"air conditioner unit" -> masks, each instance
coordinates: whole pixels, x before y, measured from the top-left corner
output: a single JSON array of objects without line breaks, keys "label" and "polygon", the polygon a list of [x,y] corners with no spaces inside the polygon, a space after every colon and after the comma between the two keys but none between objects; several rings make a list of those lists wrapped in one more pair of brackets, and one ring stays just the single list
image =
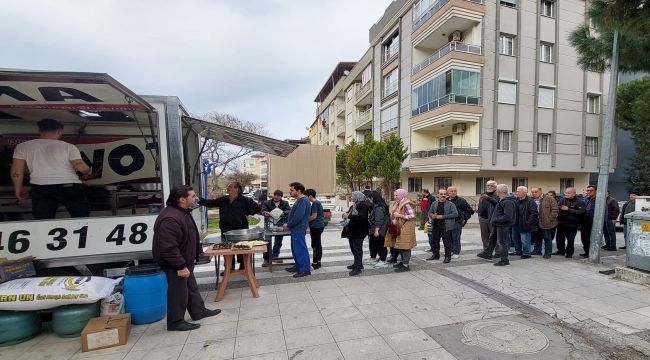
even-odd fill
[{"label": "air conditioner unit", "polygon": [[452,125],[452,133],[455,134],[461,134],[465,132],[466,128],[466,124],[464,123],[458,123]]},{"label": "air conditioner unit", "polygon": [[453,32],[452,32],[449,38],[449,41],[453,41],[458,42],[462,41],[462,32],[457,30]]}]

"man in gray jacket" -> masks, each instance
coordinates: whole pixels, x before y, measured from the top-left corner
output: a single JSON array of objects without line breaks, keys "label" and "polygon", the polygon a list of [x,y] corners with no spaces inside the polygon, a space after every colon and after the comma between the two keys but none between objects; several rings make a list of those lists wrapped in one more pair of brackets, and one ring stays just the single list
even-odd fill
[{"label": "man in gray jacket", "polygon": [[440,257],[440,239],[442,239],[444,246],[445,255],[443,263],[449,263],[451,259],[451,255],[452,241],[451,232],[458,216],[458,212],[456,207],[451,201],[447,201],[447,191],[439,188],[437,200],[432,203],[429,207],[428,217],[431,223],[432,238],[432,244],[430,244],[433,250],[433,255],[425,260],[438,260]]},{"label": "man in gray jacket", "polygon": [[497,241],[500,245],[500,254],[501,258],[499,262],[494,263],[495,266],[502,266],[509,265],[508,253],[511,240],[511,229],[516,220],[516,209],[515,198],[508,195],[508,186],[504,184],[499,184],[496,188],[496,192],[499,199],[490,217],[490,221],[493,230],[490,236],[490,243],[488,249],[488,253],[492,253],[496,247]]}]

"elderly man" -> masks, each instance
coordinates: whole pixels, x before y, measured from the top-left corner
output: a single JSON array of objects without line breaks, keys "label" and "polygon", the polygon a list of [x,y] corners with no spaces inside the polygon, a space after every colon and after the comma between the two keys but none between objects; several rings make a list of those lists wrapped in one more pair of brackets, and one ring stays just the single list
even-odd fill
[{"label": "elderly man", "polygon": [[542,241],[544,244],[544,251],[543,258],[547,259],[551,257],[553,236],[558,223],[558,217],[559,211],[557,203],[554,196],[548,195],[544,195],[541,188],[537,187],[533,187],[531,190],[531,197],[537,205],[539,217],[539,226],[537,231],[533,233],[533,242],[534,246],[532,254],[535,255],[542,255]]},{"label": "elderly man", "polygon": [[486,252],[489,246],[492,229],[489,219],[498,201],[498,198],[495,191],[497,186],[496,181],[492,180],[486,181],[486,192],[481,195],[477,210],[481,234],[481,238],[483,246],[483,251],[476,256],[489,260],[492,260],[492,252]]},{"label": "elderly man", "polygon": [[455,205],[451,201],[447,201],[447,191],[441,188],[438,192],[438,200],[434,201],[429,208],[428,217],[430,219],[432,228],[432,243],[430,244],[433,250],[433,255],[425,260],[438,260],[440,257],[440,243],[441,237],[443,242],[445,255],[443,263],[449,263],[452,255],[452,231],[455,223],[458,216],[458,212]]},{"label": "elderly man", "polygon": [[[565,196],[559,201],[558,206],[559,211],[558,216],[558,224],[556,238],[557,248],[557,252],[553,253],[555,255],[564,255],[570,259],[574,252],[574,242],[577,231],[581,226],[584,220],[585,214],[585,203],[576,196],[576,189],[572,187],[565,188]],[[585,253],[581,254],[582,257],[587,257],[588,251],[588,245],[585,249]]]},{"label": "elderly man", "polygon": [[496,266],[504,266],[509,265],[508,253],[511,240],[511,227],[515,224],[517,214],[515,198],[508,196],[509,190],[506,184],[500,184],[496,186],[496,193],[499,199],[490,218],[490,222],[493,231],[490,236],[490,241],[488,246],[487,253],[490,254],[494,251],[498,241],[500,253],[500,261],[493,264]]},{"label": "elderly man", "polygon": [[522,259],[527,259],[531,257],[531,241],[532,233],[538,230],[539,219],[537,206],[533,200],[527,195],[528,189],[524,186],[519,186],[516,190],[516,196],[517,212],[515,225],[512,228],[512,237],[514,242],[515,252],[509,255],[520,255]]},{"label": "elderly man", "polygon": [[620,210],[618,205],[618,201],[611,195],[610,191],[606,191],[606,220],[604,221],[603,232],[605,240],[605,245],[601,248],[606,251],[617,251],[616,242],[616,235],[615,224],[620,214]]},{"label": "elderly man", "polygon": [[620,249],[626,249],[628,241],[628,223],[625,217],[627,214],[635,211],[635,201],[639,193],[635,191],[632,191],[629,196],[629,201],[626,202],[622,207],[619,218],[619,223],[623,225],[623,229],[625,244],[624,246],[620,247]]},{"label": "elderly man", "polygon": [[190,323],[184,320],[186,309],[194,321],[219,314],[221,310],[217,309],[211,310],[206,308],[193,272],[195,260],[197,260],[200,250],[199,233],[191,213],[198,199],[192,187],[183,185],[171,189],[165,207],[158,216],[154,225],[152,247],[153,258],[165,272],[168,286],[167,291],[167,331],[187,331],[199,328],[199,324]]},{"label": "elderly man", "polygon": [[588,185],[584,190],[584,194],[583,203],[585,207],[585,214],[583,217],[580,230],[581,234],[581,241],[584,249],[584,253],[580,254],[581,257],[587,258],[589,255],[591,236],[592,227],[594,218],[595,208],[597,189],[597,185]]},{"label": "elderly man", "polygon": [[447,188],[448,201],[452,202],[456,206],[458,213],[458,217],[456,217],[454,226],[451,233],[452,241],[452,259],[456,259],[459,258],[461,249],[461,236],[463,227],[474,213],[474,211],[468,203],[463,197],[458,196],[458,190],[454,185]]}]

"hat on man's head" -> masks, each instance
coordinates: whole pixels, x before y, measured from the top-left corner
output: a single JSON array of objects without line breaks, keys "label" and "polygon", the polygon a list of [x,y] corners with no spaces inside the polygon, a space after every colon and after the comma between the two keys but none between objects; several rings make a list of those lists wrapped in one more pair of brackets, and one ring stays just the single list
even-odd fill
[{"label": "hat on man's head", "polygon": [[282,196],[283,196],[283,191],[282,191],[278,189],[279,190],[275,190],[273,194],[273,195]]},{"label": "hat on man's head", "polygon": [[57,120],[49,118],[44,118],[37,123],[39,132],[45,132],[58,130],[64,128],[63,124]]}]

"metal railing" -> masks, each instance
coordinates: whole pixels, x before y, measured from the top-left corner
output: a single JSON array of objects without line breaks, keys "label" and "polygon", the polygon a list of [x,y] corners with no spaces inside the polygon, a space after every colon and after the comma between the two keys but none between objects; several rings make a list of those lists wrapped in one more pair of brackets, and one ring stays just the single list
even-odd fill
[{"label": "metal railing", "polygon": [[445,45],[431,55],[425,60],[416,65],[412,69],[412,75],[414,75],[420,71],[441,58],[450,52],[455,51],[475,54],[482,55],[482,47],[478,45],[466,44],[467,43],[457,42],[453,41]]},{"label": "metal railing", "polygon": [[370,90],[372,81],[368,81],[355,92],[355,100],[358,100],[363,96]]},{"label": "metal railing", "polygon": [[481,97],[473,96],[450,94],[443,97],[423,105],[422,105],[415,109],[412,109],[412,117],[432,110],[447,104],[452,103],[472,105],[478,106],[482,104],[481,101]]},{"label": "metal railing", "polygon": [[[431,4],[429,8],[419,16],[419,18],[413,20],[413,31],[415,31],[434,14],[440,10],[443,6],[447,4],[450,0],[440,0],[433,4]],[[474,3],[479,4],[483,4],[483,0],[464,0]]]},{"label": "metal railing", "polygon": [[345,132],[345,125],[337,125],[336,128],[336,134],[338,135],[342,133],[344,134]]},{"label": "metal railing", "polygon": [[370,117],[372,109],[370,109],[363,111],[359,112],[359,114],[358,118],[355,123],[358,126],[365,123],[366,122],[370,119]]},{"label": "metal railing", "polygon": [[465,156],[479,156],[479,149],[474,147],[465,147],[448,146],[435,149],[420,151],[411,153],[410,156],[411,159],[420,159],[433,157],[444,156],[452,156],[456,155]]}]

